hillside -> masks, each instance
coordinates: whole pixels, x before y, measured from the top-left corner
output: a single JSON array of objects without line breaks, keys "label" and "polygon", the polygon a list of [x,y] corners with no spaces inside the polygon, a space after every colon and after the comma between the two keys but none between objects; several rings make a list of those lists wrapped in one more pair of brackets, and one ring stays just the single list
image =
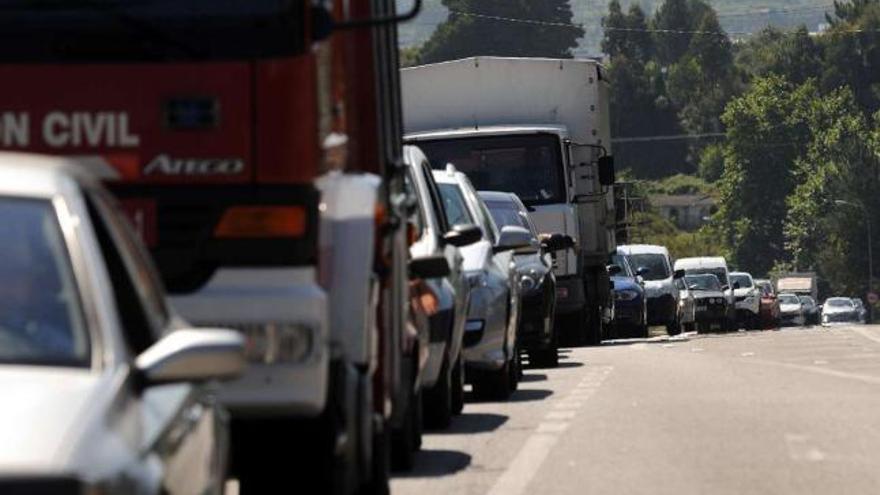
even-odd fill
[{"label": "hillside", "polygon": [[[825,21],[824,14],[825,10],[830,8],[831,0],[707,0],[718,12],[720,20],[725,30],[731,33],[749,33],[757,31],[768,25],[783,27],[792,27],[804,24],[813,32]],[[587,33],[583,39],[576,55],[580,56],[595,55],[599,53],[599,45],[602,37],[601,20],[607,11],[607,0],[571,0],[576,22],[582,23]],[[436,26],[446,18],[446,11],[439,0],[425,0],[425,6],[421,15],[414,20],[400,27],[400,42],[404,47],[420,43],[428,38]],[[626,9],[631,3],[639,3],[646,12],[652,12],[663,0],[620,0]],[[400,0],[400,10],[410,7],[411,0]]]}]

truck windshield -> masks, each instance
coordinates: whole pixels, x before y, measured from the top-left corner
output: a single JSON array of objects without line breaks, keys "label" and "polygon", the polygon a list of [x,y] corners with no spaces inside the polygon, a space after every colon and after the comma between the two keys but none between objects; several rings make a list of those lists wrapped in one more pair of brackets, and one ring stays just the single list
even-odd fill
[{"label": "truck windshield", "polygon": [[3,18],[0,31],[0,62],[90,62],[196,60],[224,60],[271,57],[302,52],[305,48],[304,0],[31,0],[0,0]]},{"label": "truck windshield", "polygon": [[543,134],[523,136],[498,136],[421,141],[417,144],[429,158],[434,167],[443,168],[450,163],[467,175],[477,190],[510,192],[514,193],[527,205],[566,203],[565,183],[559,141],[555,135]]}]

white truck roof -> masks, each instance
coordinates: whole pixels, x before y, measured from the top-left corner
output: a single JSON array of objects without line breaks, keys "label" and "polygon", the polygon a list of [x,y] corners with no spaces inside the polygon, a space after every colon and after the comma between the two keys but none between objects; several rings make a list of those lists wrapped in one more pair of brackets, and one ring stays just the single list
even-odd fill
[{"label": "white truck roof", "polygon": [[566,137],[568,133],[566,126],[554,125],[534,125],[525,124],[521,125],[493,125],[476,128],[472,127],[459,128],[439,129],[429,131],[409,133],[405,135],[405,140],[410,141],[430,140],[438,138],[463,137],[475,137],[501,135],[532,134],[539,132],[552,133]]},{"label": "white truck roof", "polygon": [[724,257],[696,257],[692,258],[683,258],[675,261],[675,270],[680,270],[709,268],[728,267]]},{"label": "white truck roof", "polygon": [[493,57],[473,57],[464,59],[401,69],[401,88],[405,131],[409,134],[440,130],[481,129],[486,126],[509,126],[510,130],[531,125],[563,125],[572,141],[583,144],[602,145],[610,152],[610,123],[607,105],[608,88],[603,66],[593,60]]},{"label": "white truck roof", "polygon": [[662,254],[669,257],[668,249],[664,246],[639,244],[637,245],[626,245],[618,246],[617,251],[620,254],[628,255],[645,254]]}]

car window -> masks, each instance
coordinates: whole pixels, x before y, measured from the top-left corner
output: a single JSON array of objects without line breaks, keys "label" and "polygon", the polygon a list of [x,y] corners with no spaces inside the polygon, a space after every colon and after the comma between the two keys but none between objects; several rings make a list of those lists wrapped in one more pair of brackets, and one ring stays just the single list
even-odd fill
[{"label": "car window", "polygon": [[81,301],[66,244],[60,228],[55,208],[49,200],[36,200],[4,197],[0,199],[0,261],[0,363],[49,366],[89,367],[92,352],[87,326],[85,325]]},{"label": "car window", "polygon": [[164,292],[155,271],[126,220],[115,207],[115,203],[108,195],[93,191],[87,199],[90,214],[110,277],[125,340],[131,354],[135,356],[143,352],[158,340],[167,325],[170,316],[164,297]]},{"label": "car window", "polygon": [[442,200],[432,173],[428,164],[425,161],[420,167],[421,172],[426,183],[430,198],[436,217],[440,231],[437,233],[441,236],[450,230],[450,226],[446,220],[446,215]]},{"label": "car window", "polygon": [[457,225],[472,224],[473,220],[468,209],[459,186],[455,184],[437,184],[443,202],[448,224],[452,226]]}]

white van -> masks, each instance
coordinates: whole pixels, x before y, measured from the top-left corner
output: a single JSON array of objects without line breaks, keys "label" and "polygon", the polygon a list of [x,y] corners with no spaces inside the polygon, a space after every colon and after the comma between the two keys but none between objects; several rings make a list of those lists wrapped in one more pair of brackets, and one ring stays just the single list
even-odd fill
[{"label": "white van", "polygon": [[727,329],[736,329],[735,299],[734,292],[730,279],[730,273],[725,258],[721,257],[696,257],[694,258],[683,258],[676,261],[674,266],[676,271],[683,270],[687,275],[698,274],[712,274],[716,276],[721,284],[727,303],[728,312],[727,323]]},{"label": "white van", "polygon": [[667,248],[663,246],[651,245],[626,245],[617,247],[617,254],[625,256],[633,269],[644,281],[648,312],[648,325],[665,325],[670,336],[680,333],[682,321],[679,312],[679,292],[674,283],[675,272],[673,268]]}]

